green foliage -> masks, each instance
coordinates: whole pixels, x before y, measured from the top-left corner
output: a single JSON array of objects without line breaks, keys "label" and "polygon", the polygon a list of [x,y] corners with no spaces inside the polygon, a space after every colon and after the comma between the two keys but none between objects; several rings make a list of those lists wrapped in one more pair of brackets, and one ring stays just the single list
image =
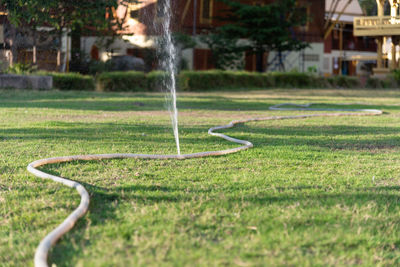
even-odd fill
[{"label": "green foliage", "polygon": [[395,80],[399,82],[400,82],[400,69],[396,69],[392,71],[392,75]]},{"label": "green foliage", "polygon": [[208,33],[206,31],[200,38],[201,41],[208,45],[212,53],[212,62],[216,69],[226,70],[227,69],[242,69],[243,67],[242,59],[243,57],[244,48],[238,45],[238,39],[230,37],[228,37],[216,30],[216,31]]},{"label": "green foliage", "polygon": [[353,88],[360,87],[360,82],[358,78],[349,76],[337,75],[339,76],[334,76],[327,78],[327,80],[330,86],[334,88]]},{"label": "green foliage", "polygon": [[44,71],[40,71],[35,73],[37,75],[45,75],[53,77],[53,87],[60,90],[65,90],[65,91],[69,90],[84,91],[91,91],[95,90],[95,81],[93,77],[94,76],[84,75],[77,73],[69,72],[71,73],[48,72]]},{"label": "green foliage", "polygon": [[[43,0],[2,0],[1,3],[9,13],[8,18],[14,25],[19,26],[23,25],[34,30],[38,27],[43,26],[48,26],[52,28],[51,33],[61,37],[65,30],[86,30],[92,34],[94,29],[102,33],[107,32],[109,36],[118,35],[125,26],[124,19],[114,18],[114,12],[120,4],[127,7],[129,3],[136,3],[136,0],[123,0],[119,1],[113,0],[100,0],[96,1],[90,0],[59,0],[55,1]],[[59,50],[61,47],[61,42],[59,42]]]},{"label": "green foliage", "polygon": [[381,88],[385,88],[385,84],[383,80],[378,78],[369,77],[367,80],[366,85],[367,88],[377,88],[377,89]]},{"label": "green foliage", "polygon": [[146,74],[142,72],[130,71],[125,72],[106,72],[101,74],[97,76],[97,80],[98,90],[103,91],[145,91],[147,88],[147,83]]},{"label": "green foliage", "polygon": [[209,71],[185,71],[180,73],[179,78],[179,88],[186,91],[207,90],[232,89],[266,88],[314,88],[360,88],[359,78],[355,77],[343,76],[336,76],[327,78],[308,73],[294,72],[276,72],[270,73],[240,72],[213,70]]},{"label": "green foliage", "polygon": [[[178,85],[178,90],[189,91],[214,90],[239,89],[274,88],[359,88],[360,84],[357,77],[342,76],[335,76],[327,78],[308,73],[294,72],[283,72],[263,73],[240,71],[207,70],[209,71],[181,71],[177,77]],[[132,71],[126,72],[104,72],[96,76],[97,90],[102,91],[163,91],[164,82],[168,77],[165,72],[159,71],[155,71],[147,73]],[[76,74],[49,73],[55,78],[54,84],[56,88],[67,90],[93,90],[94,86],[92,77]],[[392,80],[387,79],[378,85],[373,86],[374,79],[369,82],[371,88],[385,88],[394,87],[391,82]],[[86,80],[87,85],[82,86]]]},{"label": "green foliage", "polygon": [[182,50],[183,50],[196,47],[196,43],[194,39],[189,35],[178,32],[174,32],[172,38],[173,38],[173,42],[175,46]]},{"label": "green foliage", "polygon": [[283,88],[292,87],[296,88],[300,88],[319,87],[317,83],[318,79],[317,80],[317,76],[308,74],[309,73],[293,72],[275,72],[270,74],[274,79],[275,85],[276,87]]},{"label": "green foliage", "polygon": [[77,73],[65,73],[49,72],[51,73],[47,73],[47,75],[51,75],[53,78],[53,84],[54,88],[56,88],[60,90],[72,90],[93,91],[95,88],[95,84],[94,79],[92,76],[84,75]]},{"label": "green foliage", "polygon": [[179,89],[188,91],[205,90],[232,89],[265,88],[273,86],[273,79],[270,75],[251,72],[237,72],[229,71],[213,70],[208,71],[184,71],[179,74]]},{"label": "green foliage", "polygon": [[[302,12],[298,5],[296,0],[287,0],[275,1],[269,4],[261,5],[244,4],[237,1],[227,0],[220,0],[230,7],[226,20],[231,21],[217,30],[228,39],[234,40],[244,38],[250,42],[240,45],[243,50],[250,51],[258,55],[259,59],[262,57],[265,52],[274,51],[282,52],[285,51],[294,51],[302,49],[308,46],[308,44],[298,39],[293,33],[293,28],[304,25],[308,19],[306,13]],[[262,72],[264,68],[260,59],[257,63],[257,70]]]},{"label": "green foliage", "polygon": [[29,64],[20,63],[16,63],[12,65],[14,66],[10,66],[3,72],[13,74],[28,74],[33,72],[37,70],[37,66],[33,66]]},{"label": "green foliage", "polygon": [[400,75],[400,71],[398,70],[393,70],[391,74],[387,75],[384,79],[380,78],[369,77],[366,84],[366,87],[371,88],[379,89],[384,88],[398,88],[400,83],[400,79],[399,81]]},{"label": "green foliage", "polygon": [[43,12],[43,8],[47,7],[52,1],[40,0],[2,0],[1,5],[9,12],[8,19],[11,23],[18,27],[24,25],[29,25],[33,28],[37,27],[45,21],[49,16],[49,12]]},{"label": "green foliage", "polygon": [[[277,88],[360,88],[360,83],[358,77],[340,76],[335,76],[327,78],[318,76],[310,73],[292,72],[284,72],[262,73],[242,71],[233,71],[210,70],[206,71],[182,71],[177,75],[178,86],[178,90],[189,91],[214,90],[236,89]],[[74,73],[36,72],[36,74],[53,76],[54,87],[61,90],[94,90],[96,86],[99,91],[163,91],[165,81],[168,77],[165,72],[159,71],[153,71],[148,73],[132,71],[125,72],[104,72],[97,75],[95,79],[91,76]],[[378,80],[371,77],[367,82],[367,87],[372,88],[395,88],[398,84],[394,78],[388,78],[384,80]]]},{"label": "green foliage", "polygon": [[[192,38],[192,36],[178,32],[174,32],[172,36],[176,51],[176,56],[177,68],[178,72],[181,70],[189,69],[187,60],[182,57],[182,51],[186,49],[194,48],[196,46],[196,42],[194,38]],[[148,67],[146,68],[148,69],[152,69],[151,66],[156,59],[154,53],[153,53],[149,55],[151,56],[151,57],[147,59],[145,57],[145,62]],[[161,55],[162,57],[165,55]]]},{"label": "green foliage", "polygon": [[87,68],[88,74],[93,75],[97,75],[104,72],[110,71],[112,68],[112,66],[111,61],[107,61],[95,60],[92,59],[87,62]]},{"label": "green foliage", "polygon": [[318,72],[318,67],[314,65],[315,66],[310,66],[307,68],[307,72],[313,74],[317,74]]},{"label": "green foliage", "polygon": [[112,67],[111,61],[107,61],[95,60],[91,58],[89,54],[88,55],[85,51],[77,50],[79,51],[74,51],[71,53],[75,56],[71,58],[70,65],[70,71],[82,73],[82,74],[97,75],[104,72],[111,71]]},{"label": "green foliage", "polygon": [[365,13],[366,15],[371,16],[376,16],[377,14],[377,5],[376,0],[358,0],[360,5]]},{"label": "green foliage", "polygon": [[146,77],[147,81],[147,86],[146,88],[150,91],[162,91],[163,89],[163,85],[166,78],[167,80],[167,75],[165,72],[161,71],[153,71],[149,73],[148,73]]}]

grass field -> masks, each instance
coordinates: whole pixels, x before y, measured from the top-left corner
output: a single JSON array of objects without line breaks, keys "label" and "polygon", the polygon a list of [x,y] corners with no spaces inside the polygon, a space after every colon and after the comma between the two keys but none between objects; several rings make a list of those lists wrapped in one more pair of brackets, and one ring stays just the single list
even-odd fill
[{"label": "grass field", "polygon": [[[226,156],[179,161],[169,160],[136,160],[132,159],[58,164],[45,167],[46,171],[79,181],[86,187],[91,196],[90,210],[73,230],[63,237],[50,252],[49,261],[59,266],[358,266],[400,266],[400,91],[355,90],[269,90],[268,91],[187,93],[179,95],[181,148],[183,153],[229,148],[236,145],[207,135],[207,128],[237,119],[261,116],[312,113],[308,112],[268,111],[270,105],[287,102],[302,103],[315,102],[331,108],[341,107],[338,103],[347,103],[352,108],[377,108],[386,111],[382,116],[319,118],[248,123],[222,132],[231,136],[253,142],[253,149]],[[37,159],[58,156],[95,153],[176,153],[169,116],[164,107],[164,96],[160,94],[5,91],[0,91],[0,266],[32,266],[34,251],[40,240],[66,217],[78,204],[80,199],[75,190],[28,175],[26,165]]]}]

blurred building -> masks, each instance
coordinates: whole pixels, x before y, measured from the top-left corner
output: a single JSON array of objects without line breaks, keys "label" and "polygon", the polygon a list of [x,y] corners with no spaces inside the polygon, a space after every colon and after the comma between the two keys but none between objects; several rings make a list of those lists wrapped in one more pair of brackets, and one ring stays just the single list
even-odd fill
[{"label": "blurred building", "polygon": [[399,68],[399,62],[400,54],[399,56],[400,33],[400,21],[399,10],[400,0],[376,0],[377,4],[377,16],[367,16],[354,18],[354,35],[357,36],[375,38],[377,43],[376,52],[377,50],[377,61],[376,66],[373,70],[374,74],[378,76],[383,76],[390,72],[391,70]]},{"label": "blurred building", "polygon": [[[128,7],[121,7],[117,10],[118,16],[125,16],[128,27],[122,39],[126,41],[117,41],[106,50],[97,47],[95,36],[82,39],[82,48],[88,53],[96,51],[95,56],[104,60],[113,55],[126,54],[144,58],[151,57],[152,51],[155,47],[155,41],[157,37],[157,24],[161,19],[159,10],[165,0],[144,0],[137,4],[133,4]],[[212,54],[207,45],[200,42],[198,36],[224,24],[219,18],[224,17],[227,6],[217,0],[172,0],[172,6],[173,30],[181,33],[190,35],[197,40],[197,45],[193,48],[183,50],[183,57],[189,69],[204,70],[214,68],[212,60]],[[324,49],[324,20],[325,2],[320,0],[298,0],[298,6],[312,18],[307,24],[293,30],[293,36],[309,43],[309,48],[299,52],[284,52],[280,55],[272,52],[265,56],[264,61],[268,71],[280,70],[283,64],[285,70],[293,70],[306,71],[312,68],[322,73]],[[256,71],[256,56],[247,52],[243,57],[245,70]],[[243,0],[240,2],[251,4],[268,4],[274,0],[249,1]]]},{"label": "blurred building", "polygon": [[[354,36],[353,22],[356,17],[365,15],[356,0],[298,0],[297,7],[309,16],[310,20],[304,25],[292,30],[293,37],[308,43],[309,47],[300,51],[286,51],[281,53],[271,52],[264,56],[264,61],[267,71],[311,71],[326,75],[358,75],[376,66],[377,50],[375,39],[367,36]],[[74,58],[83,54],[89,59],[105,61],[115,56],[126,55],[142,58],[146,63],[148,70],[157,68],[156,47],[160,25],[163,20],[163,6],[166,0],[142,0],[138,3],[119,7],[115,10],[114,15],[125,22],[121,38],[112,39],[108,36],[100,36],[94,31],[87,31],[77,34],[66,35],[60,40],[47,40],[38,54],[38,65],[51,70],[55,62],[55,54],[51,47],[55,43],[62,42],[63,61],[64,65]],[[227,23],[217,19],[223,16],[227,7],[218,0],[171,0],[172,30],[192,37],[196,42],[196,46],[187,48],[181,47],[180,51],[186,68],[198,70],[214,69],[211,50],[199,40],[199,35]],[[7,49],[6,10],[0,11],[0,61],[7,61]],[[26,46],[20,48],[18,61],[25,63],[32,63],[32,52],[31,43],[27,37],[23,42]],[[243,56],[243,63],[245,70],[256,71],[256,56],[246,52]],[[275,0],[240,0],[244,3],[259,5],[271,3]]]},{"label": "blurred building", "polygon": [[365,73],[372,72],[372,68],[376,63],[376,43],[374,38],[355,36],[353,22],[356,17],[365,15],[357,0],[353,1],[343,0],[339,1],[335,0],[325,0],[325,17],[324,54],[324,58],[322,70],[325,75],[360,75]]},{"label": "blurred building", "polygon": [[[364,37],[354,37],[353,18],[365,15],[357,0],[299,0],[297,4],[310,18],[306,25],[293,29],[294,37],[308,43],[309,47],[300,51],[286,51],[279,54],[273,51],[266,55],[264,59],[267,71],[314,71],[320,74],[329,75],[357,75],[370,70],[376,63],[376,44],[374,38]],[[162,20],[159,10],[165,0],[145,0],[137,4],[133,4],[128,7],[121,7],[117,10],[118,16],[126,18],[127,26],[123,41],[117,41],[106,50],[96,47],[97,36],[82,38],[82,48],[88,53],[95,51],[94,56],[104,60],[113,55],[127,54],[142,58],[146,61],[154,57],[155,41],[157,37],[157,24]],[[173,30],[179,32],[190,35],[197,39],[197,45],[193,48],[182,50],[183,56],[188,68],[196,70],[213,69],[212,54],[206,44],[202,44],[197,37],[205,32],[216,28],[226,23],[218,19],[224,16],[227,7],[221,2],[214,0],[172,0],[172,6]],[[256,58],[255,54],[245,53],[244,58],[244,70],[256,71]],[[266,4],[273,2],[273,0],[250,1],[242,0],[243,3]]]}]

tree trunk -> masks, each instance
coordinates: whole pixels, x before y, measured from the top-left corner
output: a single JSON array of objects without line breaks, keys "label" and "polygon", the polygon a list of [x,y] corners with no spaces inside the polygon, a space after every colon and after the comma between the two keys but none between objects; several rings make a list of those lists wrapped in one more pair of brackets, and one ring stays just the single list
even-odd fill
[{"label": "tree trunk", "polygon": [[59,34],[59,45],[57,51],[57,64],[56,69],[57,71],[61,71],[61,59],[62,43],[62,29]]},{"label": "tree trunk", "polygon": [[280,51],[278,52],[279,66],[279,70],[283,72],[285,71],[285,68],[284,63],[282,57],[282,51]]},{"label": "tree trunk", "polygon": [[37,63],[37,54],[36,39],[36,29],[33,29],[33,50],[32,54],[33,58],[32,59],[33,65],[36,65]]},{"label": "tree trunk", "polygon": [[70,48],[71,53],[69,70],[72,71],[76,71],[80,72],[81,70],[81,62],[83,61],[82,57],[81,48],[81,29],[77,26],[75,29],[71,31],[71,50]]},{"label": "tree trunk", "polygon": [[9,66],[11,67],[17,62],[18,54],[16,39],[17,30],[16,29],[11,23],[8,23],[9,31],[9,39],[10,51],[9,62]]},{"label": "tree trunk", "polygon": [[56,71],[60,71],[61,69],[61,48],[59,47],[57,51],[57,60]]},{"label": "tree trunk", "polygon": [[256,71],[262,73],[260,72],[264,72],[264,51],[262,50],[257,50],[256,53]]}]

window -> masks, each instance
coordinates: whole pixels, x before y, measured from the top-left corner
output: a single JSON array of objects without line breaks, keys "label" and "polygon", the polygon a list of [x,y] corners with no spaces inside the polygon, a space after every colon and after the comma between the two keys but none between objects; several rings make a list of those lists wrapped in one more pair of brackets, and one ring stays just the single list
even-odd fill
[{"label": "window", "polygon": [[211,18],[210,13],[210,0],[205,0],[203,1],[202,18],[205,19],[209,19]]},{"label": "window", "polygon": [[303,56],[303,60],[309,62],[319,62],[319,55],[317,54],[304,54]]},{"label": "window", "polygon": [[200,11],[200,23],[205,23],[209,24],[212,22],[213,6],[213,0],[201,0]]}]

